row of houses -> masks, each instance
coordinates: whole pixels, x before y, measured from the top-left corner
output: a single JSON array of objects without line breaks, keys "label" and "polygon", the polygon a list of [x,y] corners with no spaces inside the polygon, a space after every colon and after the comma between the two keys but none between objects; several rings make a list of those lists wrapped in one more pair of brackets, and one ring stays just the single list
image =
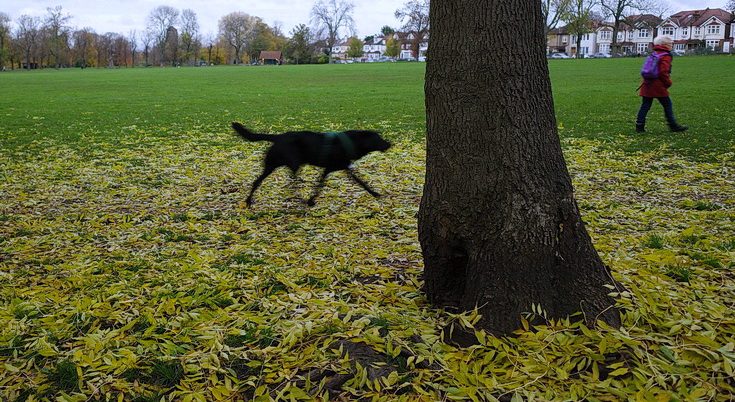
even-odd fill
[{"label": "row of houses", "polygon": [[[620,24],[616,42],[620,47],[620,55],[637,54],[649,51],[653,45],[653,39],[659,35],[668,35],[674,39],[674,51],[685,53],[703,47],[716,51],[728,53],[734,49],[735,29],[732,29],[735,15],[721,9],[709,9],[682,11],[663,19],[649,14],[631,16]],[[565,27],[553,29],[547,35],[547,51],[551,53],[560,52],[572,56],[579,54],[590,55],[597,53],[611,54],[613,43],[613,25],[608,22],[594,23],[593,32],[583,35],[579,49],[577,47],[577,37]]]},{"label": "row of houses", "polygon": [[[420,60],[425,60],[426,52],[428,49],[428,40],[423,40],[417,41],[414,33],[396,33],[392,38],[396,40],[400,43],[400,52],[398,56],[399,59],[409,59],[414,58]],[[373,61],[385,56],[388,42],[392,37],[380,36],[375,36],[364,42],[362,61]],[[341,59],[347,59],[347,53],[350,47],[350,38],[346,38],[332,49],[332,56]],[[418,49],[414,51],[416,45]]]},{"label": "row of houses", "polygon": [[[573,56],[578,54],[591,55],[598,53],[612,54],[614,44],[618,45],[620,55],[627,55],[644,53],[652,50],[654,38],[659,35],[668,35],[674,39],[674,51],[683,53],[703,47],[727,53],[735,50],[735,29],[732,28],[735,21],[735,15],[721,9],[708,8],[703,10],[681,11],[664,19],[650,14],[628,16],[620,25],[617,34],[617,40],[613,41],[614,30],[611,22],[593,22],[592,32],[584,34],[577,49],[577,36],[566,27],[551,29],[547,35],[547,50],[549,54],[558,52]],[[408,33],[396,33],[393,37],[401,43],[401,49],[398,58],[424,60],[428,46],[428,40],[417,41],[415,35]],[[384,57],[390,37],[376,36],[369,39],[364,43],[362,61],[371,61]],[[333,48],[332,55],[337,58],[348,59],[347,54],[350,47],[350,38],[346,38]]]}]

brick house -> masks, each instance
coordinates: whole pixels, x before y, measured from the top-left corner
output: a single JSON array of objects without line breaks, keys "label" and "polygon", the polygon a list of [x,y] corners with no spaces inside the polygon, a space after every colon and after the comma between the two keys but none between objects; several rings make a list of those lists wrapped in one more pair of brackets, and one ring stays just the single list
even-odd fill
[{"label": "brick house", "polygon": [[560,53],[567,53],[567,49],[571,44],[571,35],[567,31],[566,27],[562,27],[551,29],[547,34],[547,54]]}]

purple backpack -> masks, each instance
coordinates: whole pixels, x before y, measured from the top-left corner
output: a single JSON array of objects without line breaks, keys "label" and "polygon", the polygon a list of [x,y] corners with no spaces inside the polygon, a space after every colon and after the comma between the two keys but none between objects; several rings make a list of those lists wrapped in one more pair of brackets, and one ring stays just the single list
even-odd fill
[{"label": "purple backpack", "polygon": [[660,57],[666,54],[671,54],[669,53],[659,53],[656,51],[652,51],[647,57],[645,61],[641,70],[641,75],[643,79],[649,80],[653,80],[659,78],[659,63]]}]

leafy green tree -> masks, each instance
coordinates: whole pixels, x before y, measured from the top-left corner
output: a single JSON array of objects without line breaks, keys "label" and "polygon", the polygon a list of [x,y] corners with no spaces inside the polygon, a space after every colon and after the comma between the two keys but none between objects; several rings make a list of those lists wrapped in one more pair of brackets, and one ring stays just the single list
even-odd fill
[{"label": "leafy green tree", "polygon": [[395,58],[399,56],[401,49],[401,43],[396,37],[392,37],[386,41],[386,48],[385,55],[392,58]]},{"label": "leafy green tree", "polygon": [[593,26],[594,12],[593,10],[596,5],[595,0],[571,0],[567,11],[566,18],[569,22],[567,26],[568,31],[574,35],[576,39],[576,47],[577,51],[575,57],[579,58],[583,57],[581,50],[581,43],[584,35],[593,31]]},{"label": "leafy green tree", "polygon": [[0,11],[0,69],[5,66],[5,59],[9,57],[10,53],[9,49],[10,45],[10,31],[11,33],[10,25],[11,17],[7,14]]},{"label": "leafy green tree", "polygon": [[353,58],[361,58],[364,54],[364,49],[363,51],[364,42],[356,37],[352,37],[349,43],[349,47],[347,53],[347,57]]},{"label": "leafy green tree", "polygon": [[283,50],[287,41],[285,37],[278,33],[278,30],[271,27],[261,20],[260,18],[256,17],[256,22],[253,30],[252,37],[247,49],[252,58],[258,57],[262,51]]},{"label": "leafy green tree", "polygon": [[287,43],[285,49],[287,58],[298,64],[310,61],[311,55],[312,53],[310,45],[312,38],[311,30],[304,24],[300,24],[292,30],[290,39]]}]

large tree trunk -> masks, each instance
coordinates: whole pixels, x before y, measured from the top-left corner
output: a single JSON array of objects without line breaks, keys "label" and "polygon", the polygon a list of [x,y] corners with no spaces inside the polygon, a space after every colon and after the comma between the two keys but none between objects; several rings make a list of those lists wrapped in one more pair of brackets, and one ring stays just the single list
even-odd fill
[{"label": "large tree trunk", "polygon": [[426,76],[427,140],[427,174],[419,217],[419,232],[425,265],[425,290],[430,302],[438,306],[468,310],[478,307],[482,315],[481,326],[497,334],[508,333],[519,328],[521,314],[532,311],[532,304],[538,304],[552,317],[565,317],[581,311],[587,321],[603,320],[616,327],[621,321],[607,286],[615,284],[608,269],[600,259],[582,223],[558,137],[547,64],[544,54],[544,23],[541,18],[540,2],[520,0],[432,0],[430,4],[430,22],[432,29]]}]

